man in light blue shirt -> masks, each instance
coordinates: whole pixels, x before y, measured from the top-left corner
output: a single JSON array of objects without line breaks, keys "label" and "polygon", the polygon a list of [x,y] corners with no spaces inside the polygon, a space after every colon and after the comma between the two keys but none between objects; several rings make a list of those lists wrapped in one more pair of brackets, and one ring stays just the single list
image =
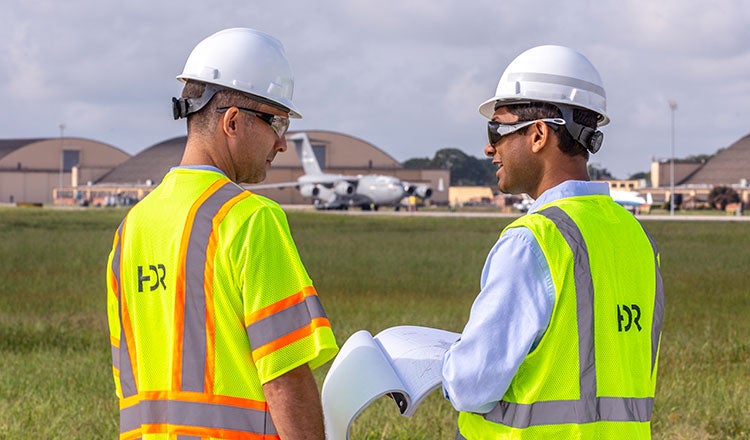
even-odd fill
[{"label": "man in light blue shirt", "polygon": [[[610,195],[607,183],[590,182],[587,167],[589,155],[599,150],[603,135],[597,128],[608,123],[605,94],[598,72],[582,54],[562,46],[541,46],[529,50],[517,57],[503,73],[494,96],[480,106],[479,112],[489,119],[488,126],[489,142],[483,150],[497,168],[498,190],[510,194],[527,194],[535,200],[528,213],[534,214],[550,203],[564,198],[593,195]],[[443,363],[443,391],[456,410],[468,413],[488,414],[499,405],[521,365],[540,343],[550,323],[557,298],[549,264],[535,235],[525,227],[515,227],[505,231],[489,253],[481,277],[481,289],[472,307],[470,317],[459,340],[446,352]],[[459,431],[457,439],[466,439]]]},{"label": "man in light blue shirt", "polygon": [[[445,354],[443,372],[444,393],[458,411],[487,413],[501,400],[522,361],[535,348],[547,328],[555,301],[555,292],[548,264],[533,234],[527,228],[512,228],[505,232],[489,252],[481,276],[480,291],[471,309],[471,316],[462,333],[461,339]],[[541,207],[555,200],[567,197],[602,194],[609,195],[609,185],[602,182],[572,181],[562,183],[544,192],[530,207],[529,214],[536,212]]]}]

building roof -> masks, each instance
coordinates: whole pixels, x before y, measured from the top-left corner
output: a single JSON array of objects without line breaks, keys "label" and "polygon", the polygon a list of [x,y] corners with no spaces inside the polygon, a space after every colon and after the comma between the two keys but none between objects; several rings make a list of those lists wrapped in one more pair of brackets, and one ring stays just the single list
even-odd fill
[{"label": "building roof", "polygon": [[178,165],[182,157],[187,140],[187,136],[179,136],[154,145],[139,153],[112,170],[97,181],[96,184],[143,184],[150,180],[154,184],[158,184],[169,171],[173,167]]},{"label": "building roof", "polygon": [[[148,181],[155,185],[161,182],[171,168],[178,165],[183,155],[187,139],[187,136],[179,136],[154,145],[139,153],[123,163],[98,180],[96,184],[144,184]],[[400,169],[401,165],[392,156],[370,143],[358,138],[341,133],[323,130],[303,130],[308,134],[313,145],[321,144],[326,146],[328,152],[325,159],[326,163],[321,163],[321,167],[325,169],[349,168]],[[277,155],[270,170],[284,168],[301,168],[301,163],[296,153],[292,142],[288,141],[288,152]],[[290,131],[289,136],[302,131]]]},{"label": "building roof", "polygon": [[709,160],[685,180],[680,183],[684,184],[717,185],[728,185],[739,184],[744,178],[744,181],[750,181],[750,135],[747,135],[730,146],[726,149],[721,151]]},{"label": "building roof", "polygon": [[30,138],[28,139],[0,139],[0,159],[9,154],[30,144],[41,141],[46,140],[46,138]]}]

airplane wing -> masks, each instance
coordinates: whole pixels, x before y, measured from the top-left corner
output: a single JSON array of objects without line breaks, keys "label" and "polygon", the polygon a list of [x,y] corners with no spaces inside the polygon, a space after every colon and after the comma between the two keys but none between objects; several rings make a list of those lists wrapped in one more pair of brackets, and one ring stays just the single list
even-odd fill
[{"label": "airplane wing", "polygon": [[259,189],[286,188],[291,188],[289,187],[299,188],[300,184],[299,182],[280,182],[278,183],[256,184],[247,184],[241,185],[245,188],[250,190]]}]

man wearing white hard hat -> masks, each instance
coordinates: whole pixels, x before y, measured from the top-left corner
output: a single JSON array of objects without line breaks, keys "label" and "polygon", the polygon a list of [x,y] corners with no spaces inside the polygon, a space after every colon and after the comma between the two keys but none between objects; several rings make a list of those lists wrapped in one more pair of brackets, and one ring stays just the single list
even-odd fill
[{"label": "man wearing white hard hat", "polygon": [[611,199],[607,183],[589,181],[586,160],[602,146],[603,135],[597,128],[608,123],[605,92],[598,72],[587,58],[567,46],[541,46],[527,50],[512,61],[501,76],[495,95],[480,105],[479,112],[488,119],[489,142],[483,150],[497,168],[498,189],[507,194],[527,194],[535,200],[528,212],[505,228],[488,256],[481,276],[481,287],[460,340],[447,351],[443,364],[443,393],[459,412],[457,439],[556,438],[636,439],[649,438],[664,306],[664,297],[657,246],[634,216]]},{"label": "man wearing white hard hat", "polygon": [[292,101],[293,75],[282,44],[270,35],[248,28],[232,28],[210,35],[193,49],[178,80],[185,82],[181,98],[172,98],[174,119],[187,118],[188,137],[182,160],[151,193],[129,211],[116,233],[107,268],[108,314],[116,393],[120,400],[120,438],[187,439],[207,438],[324,439],[321,400],[311,370],[331,360],[338,350],[331,328],[314,286],[300,260],[285,215],[277,203],[243,189],[239,184],[261,182],[276,154],[286,150],[285,134],[291,118],[302,118]]}]

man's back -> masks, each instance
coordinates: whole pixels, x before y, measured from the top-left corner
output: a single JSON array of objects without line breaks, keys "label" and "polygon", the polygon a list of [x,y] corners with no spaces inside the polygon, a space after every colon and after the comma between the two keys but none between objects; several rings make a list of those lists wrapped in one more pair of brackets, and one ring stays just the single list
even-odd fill
[{"label": "man's back", "polygon": [[[118,231],[108,271],[110,292],[108,300],[116,383],[122,392],[121,432],[138,432],[144,424],[204,426],[189,432],[220,437],[223,429],[275,434],[263,393],[263,384],[307,362],[313,368],[329,360],[336,350],[329,324],[291,238],[283,211],[273,202],[244,190],[218,172],[183,168],[170,171],[160,186],[131,210]],[[142,415],[144,406],[164,405],[171,410],[166,414],[151,413],[145,420]],[[217,431],[205,431],[206,426]]]}]

